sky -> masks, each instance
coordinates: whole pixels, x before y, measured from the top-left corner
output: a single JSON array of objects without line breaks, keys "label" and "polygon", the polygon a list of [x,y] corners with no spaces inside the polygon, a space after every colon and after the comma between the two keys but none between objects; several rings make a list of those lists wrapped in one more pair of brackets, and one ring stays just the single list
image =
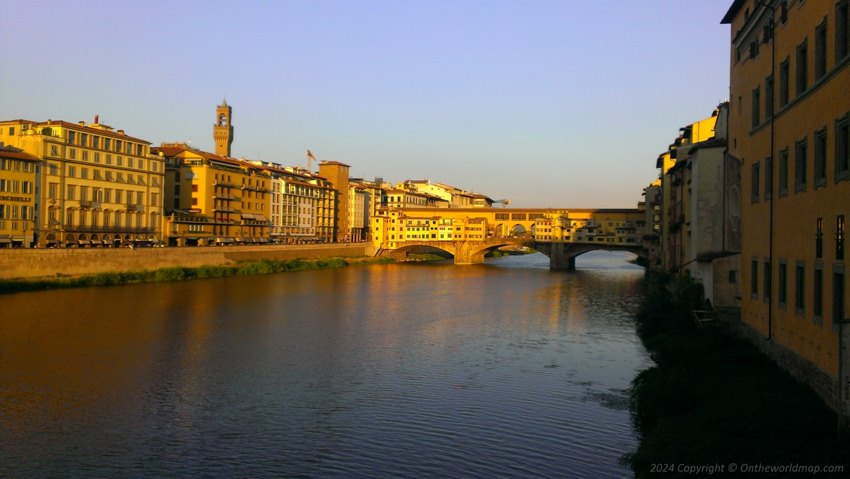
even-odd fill
[{"label": "sky", "polygon": [[511,207],[615,208],[636,206],[643,188],[656,177],[655,160],[677,136],[680,127],[706,117],[729,95],[729,25],[719,25],[732,0],[576,0],[536,1],[344,0],[208,1],[42,0],[31,2],[4,0],[0,25],[0,119],[91,121],[97,113],[101,122],[153,143],[180,141],[206,151],[214,151],[212,132],[216,107],[224,98],[233,109],[233,157],[304,166],[308,147],[319,160],[335,160],[351,165],[351,176],[399,182],[408,179],[428,179],[512,202]]}]

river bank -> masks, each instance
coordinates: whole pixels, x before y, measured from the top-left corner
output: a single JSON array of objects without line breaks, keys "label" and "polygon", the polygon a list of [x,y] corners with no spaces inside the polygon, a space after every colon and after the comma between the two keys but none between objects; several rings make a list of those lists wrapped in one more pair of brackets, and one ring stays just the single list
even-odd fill
[{"label": "river bank", "polygon": [[374,251],[369,243],[353,243],[348,244],[226,246],[216,247],[124,248],[9,249],[0,251],[0,280],[39,279],[61,276],[81,276],[131,271],[150,270],[179,267],[184,268],[196,268],[204,266],[231,266],[239,263],[266,260],[284,261],[296,259],[318,259],[338,257],[351,257],[374,256]]},{"label": "river bank", "polygon": [[[655,473],[664,473],[669,477],[693,477],[693,467],[714,464],[724,467],[715,472],[724,473],[745,472],[744,465],[782,466],[792,464],[817,467],[823,473],[830,466],[842,466],[845,473],[850,463],[850,446],[847,434],[838,432],[836,415],[820,398],[762,354],[749,342],[733,335],[722,323],[699,329],[689,317],[689,306],[702,295],[693,283],[681,282],[670,288],[657,278],[650,278],[649,291],[636,317],[638,334],[656,364],[638,374],[632,384],[631,411],[641,442],[636,451],[623,457],[623,462],[631,466],[637,477],[645,477]],[[792,470],[766,470],[758,477],[787,477]]]},{"label": "river bank", "polygon": [[264,259],[256,261],[246,261],[231,265],[204,265],[197,267],[171,267],[134,271],[116,271],[70,277],[61,275],[51,278],[0,280],[0,294],[4,294],[52,289],[100,286],[111,286],[127,284],[161,282],[277,273],[294,271],[315,270],[345,267],[354,264],[369,264],[394,262],[390,258],[356,257],[341,258],[333,257],[325,259],[304,259],[280,260]]}]

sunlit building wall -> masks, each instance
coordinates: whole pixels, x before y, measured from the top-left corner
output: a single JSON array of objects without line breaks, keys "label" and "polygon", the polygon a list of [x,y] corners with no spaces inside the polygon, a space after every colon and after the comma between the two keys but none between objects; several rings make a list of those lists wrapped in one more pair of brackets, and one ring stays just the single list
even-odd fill
[{"label": "sunlit building wall", "polygon": [[20,149],[42,160],[42,166],[39,180],[35,232],[32,239],[41,247],[54,246],[112,246],[137,243],[157,243],[161,241],[164,163],[159,156],[150,154],[150,142],[133,137],[102,123],[95,117],[94,123],[56,121],[38,122],[26,120],[0,121],[0,142]]},{"label": "sunlit building wall", "polygon": [[840,344],[849,345],[847,322],[846,222],[850,215],[850,53],[850,11],[847,0],[811,1],[771,1],[734,0],[722,22],[731,26],[731,66],[729,140],[729,153],[742,162],[742,318],[755,332],[799,360],[790,362],[791,370],[808,379],[825,398],[847,415],[850,410],[850,363]]},{"label": "sunlit building wall", "polygon": [[37,200],[36,189],[41,166],[41,159],[15,148],[7,148],[0,145],[0,248],[13,247],[30,247],[34,242]]}]

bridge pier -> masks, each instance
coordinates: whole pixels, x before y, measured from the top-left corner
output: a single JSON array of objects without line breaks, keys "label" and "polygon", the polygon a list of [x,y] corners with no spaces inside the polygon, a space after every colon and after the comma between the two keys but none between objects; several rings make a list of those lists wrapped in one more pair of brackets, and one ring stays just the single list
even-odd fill
[{"label": "bridge pier", "polygon": [[[550,271],[575,271],[575,255],[570,255],[568,252],[570,245],[565,243],[549,243],[548,248],[544,248],[549,251],[547,255],[549,257],[550,263]],[[545,254],[548,251],[541,251]]]},{"label": "bridge pier", "polygon": [[454,257],[454,264],[460,265],[477,264],[483,263],[486,250],[480,250],[476,251],[476,248],[467,241],[463,241],[461,242],[455,242],[453,255]]}]

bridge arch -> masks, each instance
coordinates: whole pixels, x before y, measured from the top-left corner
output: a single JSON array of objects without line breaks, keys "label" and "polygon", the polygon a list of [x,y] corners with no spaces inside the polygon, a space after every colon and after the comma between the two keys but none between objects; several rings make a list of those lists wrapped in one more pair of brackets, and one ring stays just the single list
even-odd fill
[{"label": "bridge arch", "polygon": [[527,230],[524,225],[520,224],[515,224],[511,229],[511,235],[517,237],[522,237],[527,235]]},{"label": "bridge arch", "polygon": [[474,264],[483,263],[485,254],[489,251],[504,246],[512,245],[521,246],[531,246],[531,240],[515,238],[492,238],[482,241],[420,241],[403,245],[393,249],[384,250],[378,253],[397,259],[402,259],[412,252],[427,250],[440,250],[453,256],[455,264]]}]

